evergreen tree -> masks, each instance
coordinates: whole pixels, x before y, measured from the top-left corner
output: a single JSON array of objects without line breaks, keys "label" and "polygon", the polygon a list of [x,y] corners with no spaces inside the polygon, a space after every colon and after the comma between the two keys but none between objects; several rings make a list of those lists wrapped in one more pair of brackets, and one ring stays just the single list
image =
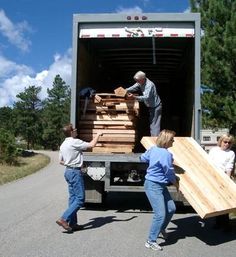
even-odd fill
[{"label": "evergreen tree", "polygon": [[0,109],[0,128],[4,128],[4,129],[9,131],[13,134],[15,130],[13,124],[14,124],[13,119],[14,121],[13,116],[13,109],[9,107],[3,107],[1,108]]},{"label": "evergreen tree", "polygon": [[16,117],[16,122],[15,126],[19,136],[20,134],[27,142],[27,149],[34,148],[35,144],[36,143],[40,144],[41,140],[42,126],[41,127],[40,115],[42,103],[38,96],[41,90],[41,87],[30,86],[24,90],[26,91],[19,93],[16,97],[20,99],[14,105],[14,110]]},{"label": "evergreen tree", "polygon": [[190,0],[192,11],[201,13],[201,25],[203,33],[201,45],[201,63],[202,69],[201,73],[202,77],[202,84],[208,86],[210,90],[208,90],[202,95],[203,118],[203,126],[206,127],[217,128],[221,127],[236,128],[236,47],[236,0]]},{"label": "evergreen tree", "polygon": [[60,75],[56,75],[54,80],[52,89],[47,89],[48,97],[44,102],[43,119],[43,136],[44,144],[45,148],[49,148],[53,150],[57,150],[63,139],[63,135],[61,129],[66,123],[69,123],[70,117],[70,87],[61,79]]},{"label": "evergreen tree", "polygon": [[10,165],[18,163],[17,162],[17,158],[18,154],[14,136],[8,129],[0,128],[0,163],[5,163]]}]

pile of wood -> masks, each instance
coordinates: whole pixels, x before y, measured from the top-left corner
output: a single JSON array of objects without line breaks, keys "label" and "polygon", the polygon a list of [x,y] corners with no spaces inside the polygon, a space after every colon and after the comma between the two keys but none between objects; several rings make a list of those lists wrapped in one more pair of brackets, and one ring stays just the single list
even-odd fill
[{"label": "pile of wood", "polygon": [[88,100],[84,99],[80,99],[80,118],[78,131],[79,133],[79,138],[86,141],[90,141],[95,136],[98,131],[102,131],[103,135],[99,139],[98,143],[92,150],[93,152],[112,153],[128,153],[132,152],[135,144],[136,136],[135,129],[136,119],[139,113],[139,102],[135,100],[129,100],[124,97],[113,94],[105,93],[97,94]]}]

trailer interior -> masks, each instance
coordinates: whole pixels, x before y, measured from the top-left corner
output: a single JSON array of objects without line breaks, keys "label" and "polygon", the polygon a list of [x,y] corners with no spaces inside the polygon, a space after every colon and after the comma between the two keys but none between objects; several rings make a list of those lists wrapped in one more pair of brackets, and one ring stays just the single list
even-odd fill
[{"label": "trailer interior", "polygon": [[[114,89],[120,86],[126,88],[134,83],[133,76],[137,71],[141,70],[145,72],[148,78],[156,84],[158,92],[162,100],[163,109],[162,112],[162,123],[161,128],[170,129],[176,131],[177,136],[193,136],[194,86],[194,37],[165,37],[161,38],[155,37],[148,37],[144,38],[140,37],[138,38],[82,38],[78,39],[77,87],[79,90],[85,87],[90,87],[94,89],[99,93],[114,93]],[[138,141],[144,136],[148,136],[149,130],[148,112],[144,104],[140,103],[140,118],[137,122],[137,133]],[[136,148],[138,152],[141,149]]]}]

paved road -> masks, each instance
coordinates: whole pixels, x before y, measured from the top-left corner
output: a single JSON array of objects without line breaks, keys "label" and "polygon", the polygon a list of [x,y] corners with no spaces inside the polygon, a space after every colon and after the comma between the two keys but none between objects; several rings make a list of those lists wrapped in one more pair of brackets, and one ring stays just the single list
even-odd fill
[{"label": "paved road", "polygon": [[63,168],[57,164],[57,152],[46,152],[51,158],[51,162],[48,166],[37,173],[15,182],[0,186],[0,257],[112,257],[148,257],[153,256],[204,257],[235,257],[236,249],[236,226],[232,227],[234,232],[228,233],[211,229],[213,220],[209,219],[204,222],[191,210],[178,210],[168,228],[170,236],[166,243],[163,239],[159,239],[164,248],[163,252],[154,252],[145,248],[144,244],[152,216],[149,206],[143,194],[108,194],[106,207],[88,206],[81,210],[78,215],[80,224],[85,228],[72,234],[63,233],[60,227],[56,225],[55,221],[67,205],[67,190],[63,175]]}]

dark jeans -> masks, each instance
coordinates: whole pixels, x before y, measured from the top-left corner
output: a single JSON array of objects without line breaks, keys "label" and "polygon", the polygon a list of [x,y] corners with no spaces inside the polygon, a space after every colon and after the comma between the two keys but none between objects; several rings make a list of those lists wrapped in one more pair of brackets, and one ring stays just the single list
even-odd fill
[{"label": "dark jeans", "polygon": [[149,108],[149,113],[150,131],[150,135],[153,136],[158,136],[160,132],[161,121],[162,111],[162,104],[161,104],[156,107],[152,108]]}]

